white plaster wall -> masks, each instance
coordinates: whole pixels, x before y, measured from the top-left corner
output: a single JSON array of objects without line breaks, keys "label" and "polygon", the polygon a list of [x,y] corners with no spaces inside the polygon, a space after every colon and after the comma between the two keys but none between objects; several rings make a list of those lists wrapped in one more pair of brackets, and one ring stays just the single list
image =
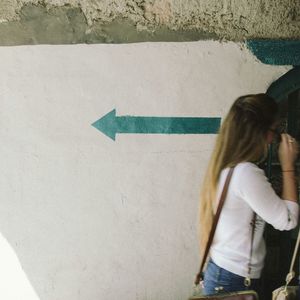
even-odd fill
[{"label": "white plaster wall", "polygon": [[222,117],[236,97],[242,94],[264,92],[270,83],[286,72],[290,68],[268,66],[260,63],[245,49],[236,44],[204,41],[191,43],[149,43],[125,45],[104,45],[44,46],[0,48],[0,167],[0,229],[14,249],[34,289],[42,300],[115,300],[121,298],[127,300],[183,300],[189,295],[198,266],[197,217],[199,187],[213,144],[215,135],[117,135],[115,143],[90,125],[116,107],[117,115]]}]

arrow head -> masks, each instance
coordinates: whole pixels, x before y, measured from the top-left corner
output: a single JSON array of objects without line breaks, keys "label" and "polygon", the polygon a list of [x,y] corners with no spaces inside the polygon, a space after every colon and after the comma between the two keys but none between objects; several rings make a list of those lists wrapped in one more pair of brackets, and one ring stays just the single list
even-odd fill
[{"label": "arrow head", "polygon": [[117,130],[117,124],[116,111],[115,109],[113,110],[92,124],[92,126],[99,130],[100,131],[113,140],[115,140],[115,138]]}]

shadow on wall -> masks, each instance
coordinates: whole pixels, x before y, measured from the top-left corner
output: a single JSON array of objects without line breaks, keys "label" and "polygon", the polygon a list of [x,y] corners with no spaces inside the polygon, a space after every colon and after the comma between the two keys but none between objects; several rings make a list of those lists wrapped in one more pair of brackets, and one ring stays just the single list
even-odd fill
[{"label": "shadow on wall", "polygon": [[1,233],[0,235],[0,280],[1,284],[0,291],[0,299],[11,300],[19,300],[23,299],[30,300],[40,300],[30,283],[25,273],[15,252]]}]

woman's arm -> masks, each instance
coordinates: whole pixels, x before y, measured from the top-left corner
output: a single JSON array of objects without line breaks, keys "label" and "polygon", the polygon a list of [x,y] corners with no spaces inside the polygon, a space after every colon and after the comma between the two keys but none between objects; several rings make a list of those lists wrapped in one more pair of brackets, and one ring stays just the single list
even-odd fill
[{"label": "woman's arm", "polygon": [[297,188],[295,174],[295,161],[297,157],[298,153],[298,144],[295,139],[293,139],[290,135],[286,134],[281,134],[281,142],[279,148],[279,158],[281,165],[282,169],[283,187],[282,198],[288,200],[292,201],[297,202],[298,198],[297,192]]},{"label": "woman's arm", "polygon": [[264,220],[278,230],[289,230],[297,226],[298,220],[298,215],[299,209],[298,205],[295,201],[288,199],[282,199],[276,195],[264,173],[264,171],[259,168],[254,164],[250,163],[244,163],[241,167],[236,170],[237,171],[234,175],[237,179],[237,195],[247,203],[251,208],[255,212]]}]

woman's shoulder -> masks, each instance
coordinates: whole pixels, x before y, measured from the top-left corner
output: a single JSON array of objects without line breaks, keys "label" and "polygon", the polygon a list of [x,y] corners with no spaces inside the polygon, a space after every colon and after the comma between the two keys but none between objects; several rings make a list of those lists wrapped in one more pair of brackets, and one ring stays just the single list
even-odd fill
[{"label": "woman's shoulder", "polygon": [[255,176],[263,176],[264,178],[264,171],[260,168],[254,163],[250,162],[242,162],[238,164],[237,164],[235,168],[234,173],[237,176],[235,177],[242,178]]},{"label": "woman's shoulder", "polygon": [[259,169],[259,168],[255,163],[249,162],[240,162],[242,163],[238,163],[235,168],[235,170],[246,169]]},{"label": "woman's shoulder", "polygon": [[[234,172],[235,174],[241,172],[248,171],[248,172],[262,171],[255,163],[249,162],[240,162],[242,163],[238,163],[234,168]],[[224,169],[223,168],[223,173],[227,174],[230,168],[228,167]]]},{"label": "woman's shoulder", "polygon": [[[260,168],[254,163],[250,162],[242,162],[240,163],[239,163],[235,166],[232,178],[233,185],[238,184],[238,186],[245,184],[248,184],[250,181],[253,182],[264,180],[266,179],[264,171]],[[227,175],[229,171],[229,168],[225,168],[221,173],[220,180],[220,184],[224,183]]]}]

